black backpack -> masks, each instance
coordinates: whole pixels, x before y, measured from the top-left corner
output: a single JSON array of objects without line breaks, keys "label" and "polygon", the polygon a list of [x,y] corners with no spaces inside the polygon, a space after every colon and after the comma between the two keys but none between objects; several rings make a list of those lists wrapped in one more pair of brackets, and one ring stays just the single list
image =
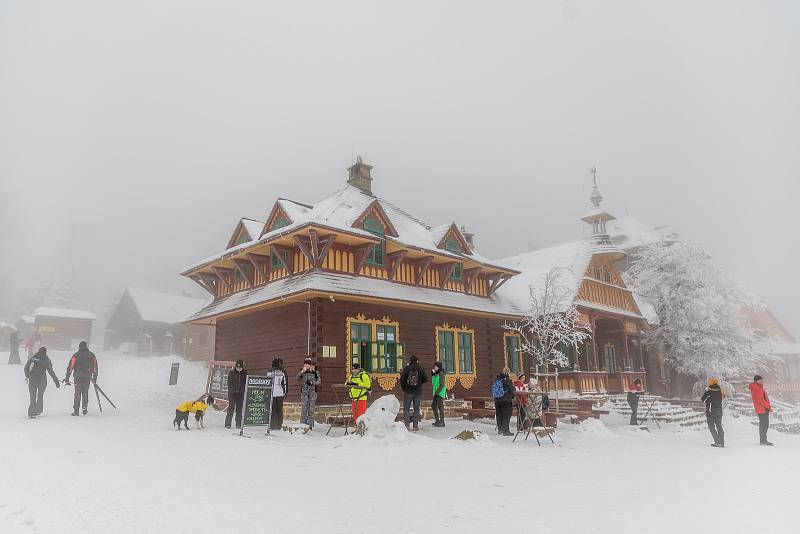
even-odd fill
[{"label": "black backpack", "polygon": [[406,381],[406,387],[414,389],[418,388],[420,384],[420,379],[419,370],[417,366],[409,367],[409,370]]}]

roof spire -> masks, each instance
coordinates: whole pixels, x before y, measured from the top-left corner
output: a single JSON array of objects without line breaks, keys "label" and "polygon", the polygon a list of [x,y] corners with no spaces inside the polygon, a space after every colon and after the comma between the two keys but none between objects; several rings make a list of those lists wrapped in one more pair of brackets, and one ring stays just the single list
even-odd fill
[{"label": "roof spire", "polygon": [[613,216],[600,207],[603,197],[599,190],[597,183],[597,170],[595,165],[589,171],[592,176],[592,192],[590,199],[594,209],[581,219],[592,226],[592,232],[591,241],[598,246],[613,248],[608,252],[618,252],[609,235],[606,228],[606,222],[615,218]]}]

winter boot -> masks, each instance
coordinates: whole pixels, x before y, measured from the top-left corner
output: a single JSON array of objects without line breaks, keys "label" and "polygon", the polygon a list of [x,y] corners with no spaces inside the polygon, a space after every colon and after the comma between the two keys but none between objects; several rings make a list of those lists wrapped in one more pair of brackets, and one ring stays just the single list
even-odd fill
[{"label": "winter boot", "polygon": [[79,414],[77,410],[74,410],[71,414],[71,416],[78,416]]},{"label": "winter boot", "polygon": [[83,415],[87,415],[88,414],[88,410],[89,409],[85,408],[84,407],[82,411]]}]

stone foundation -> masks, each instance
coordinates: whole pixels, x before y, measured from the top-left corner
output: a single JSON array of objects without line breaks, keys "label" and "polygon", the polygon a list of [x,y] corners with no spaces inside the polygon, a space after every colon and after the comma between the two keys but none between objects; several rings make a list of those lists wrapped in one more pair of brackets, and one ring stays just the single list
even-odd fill
[{"label": "stone foundation", "polygon": [[[337,405],[317,405],[315,411],[315,421],[318,423],[325,423],[329,415],[336,415],[338,410]],[[301,405],[297,402],[288,402],[284,404],[284,420],[299,421],[301,414]],[[464,407],[468,404],[463,401],[457,400],[446,400],[444,404],[445,414],[445,418],[461,418],[463,415],[455,411],[455,408]],[[422,420],[432,420],[434,419],[430,401],[423,401],[420,407],[420,411]],[[345,415],[350,415],[350,404],[348,403],[344,408]],[[398,415],[400,420],[402,417],[402,399],[401,401],[401,408]]]}]

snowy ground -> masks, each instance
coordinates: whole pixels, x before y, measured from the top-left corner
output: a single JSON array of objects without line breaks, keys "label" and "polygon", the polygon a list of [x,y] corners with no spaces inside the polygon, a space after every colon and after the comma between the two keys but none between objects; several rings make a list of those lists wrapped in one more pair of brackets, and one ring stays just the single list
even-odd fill
[{"label": "snowy ground", "polygon": [[[748,532],[800,532],[795,505],[800,492],[800,437],[772,433],[773,449],[757,445],[757,430],[741,420],[728,421],[728,449],[711,449],[707,431],[635,431],[626,427],[622,418],[604,417],[605,424],[559,426],[556,443],[537,447],[535,441],[512,444],[509,439],[495,436],[491,425],[453,421],[444,429],[434,429],[424,422],[423,431],[399,443],[354,437],[326,437],[321,426],[310,435],[280,435],[267,438],[254,430],[252,439],[241,438],[222,428],[222,413],[208,413],[205,431],[176,432],[170,428],[176,402],[194,397],[204,384],[206,372],[201,364],[183,363],[178,386],[166,386],[173,358],[137,359],[99,354],[102,386],[120,408],[99,414],[93,398],[88,417],[70,418],[72,388],[47,387],[44,416],[35,420],[26,419],[27,393],[21,366],[6,366],[7,353],[0,353],[0,423],[0,533],[108,533],[327,532],[434,532],[449,526],[461,533],[482,533],[498,531],[607,533]],[[478,443],[446,439],[465,428],[482,428],[488,437]],[[67,353],[52,354],[58,376],[63,376]]]}]

